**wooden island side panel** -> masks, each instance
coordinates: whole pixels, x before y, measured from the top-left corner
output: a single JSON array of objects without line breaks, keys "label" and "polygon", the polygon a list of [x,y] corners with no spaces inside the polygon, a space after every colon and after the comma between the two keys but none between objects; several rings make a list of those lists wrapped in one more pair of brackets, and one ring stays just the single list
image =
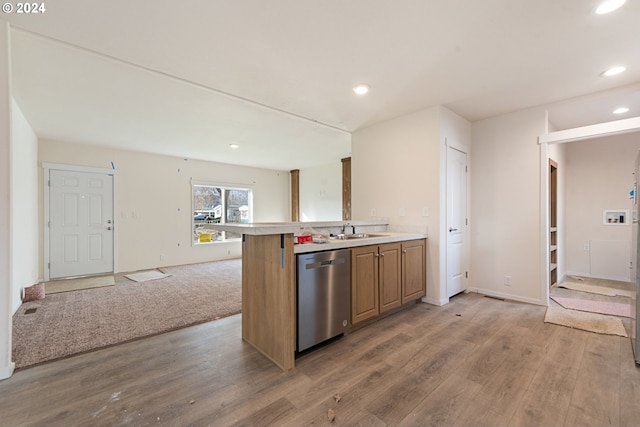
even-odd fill
[{"label": "wooden island side panel", "polygon": [[293,234],[265,235],[254,235],[244,234],[243,238],[242,259],[242,338],[249,343],[285,371],[294,368],[296,321],[295,303],[296,299],[295,278],[295,257],[293,249]]}]

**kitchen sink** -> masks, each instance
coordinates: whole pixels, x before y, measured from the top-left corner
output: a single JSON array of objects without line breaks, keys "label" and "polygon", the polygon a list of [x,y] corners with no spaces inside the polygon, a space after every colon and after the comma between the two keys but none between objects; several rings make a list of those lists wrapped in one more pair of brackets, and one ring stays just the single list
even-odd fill
[{"label": "kitchen sink", "polygon": [[381,237],[385,237],[389,235],[385,234],[379,234],[361,233],[357,233],[355,234],[339,234],[334,236],[334,239],[341,240],[361,239],[370,238]]}]

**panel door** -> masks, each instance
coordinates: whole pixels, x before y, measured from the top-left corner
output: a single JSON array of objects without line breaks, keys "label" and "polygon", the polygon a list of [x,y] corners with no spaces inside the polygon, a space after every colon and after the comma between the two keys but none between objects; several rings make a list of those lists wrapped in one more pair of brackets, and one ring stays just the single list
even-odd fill
[{"label": "panel door", "polygon": [[466,256],[467,248],[467,159],[467,154],[452,148],[448,148],[447,155],[447,225],[448,229],[447,236],[447,268],[447,296],[451,297],[465,290],[467,286],[467,273],[468,269]]},{"label": "panel door", "polygon": [[59,278],[90,275],[113,272],[114,247],[113,214],[113,176],[106,174],[57,170],[50,170],[49,207],[49,255],[50,259],[49,278]]}]

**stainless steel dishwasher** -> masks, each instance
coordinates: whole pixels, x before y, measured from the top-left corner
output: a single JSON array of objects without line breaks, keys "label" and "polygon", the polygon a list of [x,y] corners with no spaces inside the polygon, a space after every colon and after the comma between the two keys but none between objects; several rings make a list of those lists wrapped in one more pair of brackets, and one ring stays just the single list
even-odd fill
[{"label": "stainless steel dishwasher", "polygon": [[298,255],[297,264],[297,350],[300,352],[324,341],[344,333],[348,330],[350,313],[350,249],[337,250]]}]

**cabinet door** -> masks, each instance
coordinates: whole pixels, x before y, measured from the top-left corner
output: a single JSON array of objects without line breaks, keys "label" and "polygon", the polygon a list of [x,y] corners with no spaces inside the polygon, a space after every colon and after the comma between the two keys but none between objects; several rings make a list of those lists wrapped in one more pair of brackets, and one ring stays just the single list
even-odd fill
[{"label": "cabinet door", "polygon": [[379,246],[379,285],[380,311],[381,313],[387,310],[401,306],[401,243],[392,243]]},{"label": "cabinet door", "polygon": [[426,248],[425,239],[420,240],[410,241],[402,243],[402,303],[417,299],[426,295]]},{"label": "cabinet door", "polygon": [[378,282],[378,246],[365,246],[363,247],[356,247],[351,249],[351,298],[352,304],[351,317],[352,325],[359,322],[378,315],[379,311]]}]

